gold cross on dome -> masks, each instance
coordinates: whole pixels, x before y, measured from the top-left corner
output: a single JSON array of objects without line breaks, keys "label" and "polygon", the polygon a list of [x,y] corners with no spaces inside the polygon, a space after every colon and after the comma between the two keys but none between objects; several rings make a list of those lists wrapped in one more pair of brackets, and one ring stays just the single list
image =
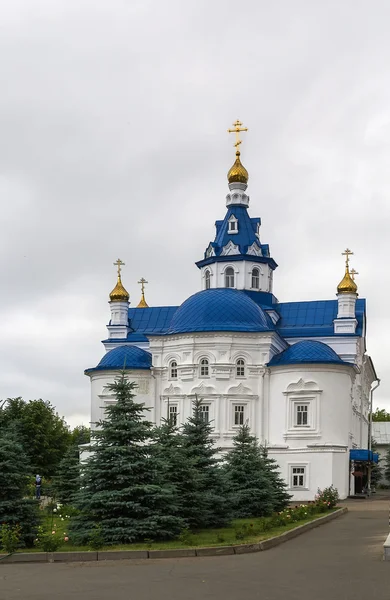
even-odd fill
[{"label": "gold cross on dome", "polygon": [[124,262],[123,262],[118,258],[116,262],[112,263],[115,265],[113,266],[117,266],[118,273],[118,277],[120,277],[121,273],[121,267],[126,265],[125,264]]},{"label": "gold cross on dome", "polygon": [[355,276],[360,274],[353,268],[352,270],[351,268],[350,274],[352,278],[353,282],[355,280]]},{"label": "gold cross on dome", "polygon": [[349,256],[354,254],[351,250],[347,248],[342,254],[344,256],[346,256],[346,267],[350,266],[349,265]]},{"label": "gold cross on dome", "polygon": [[237,151],[239,151],[239,146],[242,142],[240,139],[240,132],[248,131],[248,128],[244,127],[241,126],[244,124],[237,119],[235,123],[233,123],[233,125],[234,129],[227,129],[228,133],[235,133],[236,135],[236,140],[234,146],[235,146]]},{"label": "gold cross on dome", "polygon": [[143,278],[141,278],[138,282],[140,285],[141,283],[141,290],[142,294],[144,294],[145,284],[149,283]]}]

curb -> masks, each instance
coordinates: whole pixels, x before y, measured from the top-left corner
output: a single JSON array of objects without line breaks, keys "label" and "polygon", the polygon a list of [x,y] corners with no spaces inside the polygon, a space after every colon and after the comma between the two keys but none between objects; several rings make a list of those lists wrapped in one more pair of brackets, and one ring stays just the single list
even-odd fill
[{"label": "curb", "polygon": [[193,549],[189,548],[164,550],[154,550],[104,551],[63,552],[45,553],[16,553],[8,556],[0,554],[3,564],[17,563],[56,562],[76,562],[133,559],[152,559],[171,558],[220,556],[250,553],[264,551],[273,548],[310,530],[320,526],[349,512],[346,506],[329,514],[294,528],[279,535],[257,543],[227,546],[206,547]]}]

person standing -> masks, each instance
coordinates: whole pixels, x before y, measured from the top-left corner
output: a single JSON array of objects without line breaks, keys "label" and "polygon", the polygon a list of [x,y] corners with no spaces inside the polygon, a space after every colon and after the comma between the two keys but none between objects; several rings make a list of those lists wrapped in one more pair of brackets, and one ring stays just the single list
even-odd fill
[{"label": "person standing", "polygon": [[35,481],[36,491],[36,499],[40,500],[41,494],[41,490],[42,478],[37,473]]}]

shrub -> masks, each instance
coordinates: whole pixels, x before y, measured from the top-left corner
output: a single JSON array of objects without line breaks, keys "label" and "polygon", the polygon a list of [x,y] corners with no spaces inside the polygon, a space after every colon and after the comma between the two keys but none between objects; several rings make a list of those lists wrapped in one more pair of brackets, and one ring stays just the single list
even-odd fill
[{"label": "shrub", "polygon": [[191,545],[191,544],[193,540],[193,535],[190,530],[191,529],[186,528],[181,531],[181,532],[178,538],[180,542],[184,545]]},{"label": "shrub", "polygon": [[41,526],[38,530],[37,537],[35,541],[35,545],[40,548],[45,552],[55,552],[62,546],[64,542],[69,541],[65,532],[63,536],[59,533],[54,530],[50,531],[45,531]]},{"label": "shrub", "polygon": [[[315,498],[315,503],[320,507],[320,512],[325,512],[326,510],[334,508],[337,504],[339,500],[338,490],[332,485],[322,490],[318,489],[317,494]],[[326,507],[323,509],[321,508]]]},{"label": "shrub", "polygon": [[95,526],[92,531],[89,538],[89,546],[94,550],[100,550],[104,545],[104,540],[102,532],[102,529],[100,525],[95,525]]},{"label": "shrub", "polygon": [[0,541],[2,549],[9,554],[14,553],[20,547],[21,543],[21,529],[19,525],[13,525],[2,524],[0,531]]}]

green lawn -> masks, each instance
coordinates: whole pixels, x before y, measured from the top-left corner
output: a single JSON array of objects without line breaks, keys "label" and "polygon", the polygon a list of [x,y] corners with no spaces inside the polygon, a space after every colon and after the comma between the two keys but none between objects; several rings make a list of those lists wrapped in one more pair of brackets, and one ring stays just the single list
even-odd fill
[{"label": "green lawn", "polygon": [[[161,542],[137,543],[125,545],[111,546],[101,548],[102,551],[123,550],[156,550],[193,548],[211,546],[224,546],[255,543],[278,535],[321,517],[337,509],[323,513],[312,515],[303,520],[261,532],[257,532],[263,519],[242,519],[234,520],[230,527],[215,529],[206,529],[190,534],[185,539]],[[64,519],[54,518],[53,524],[55,532],[67,533],[69,524],[69,519]],[[68,542],[64,542],[63,546],[59,548],[59,552],[89,551],[92,549],[87,546],[75,546]],[[254,534],[245,536],[243,539],[237,539],[236,535],[237,529],[244,525],[248,525],[250,529],[254,528]],[[38,548],[27,550],[30,552],[41,552],[42,550]],[[51,517],[47,517],[49,523],[51,523]]]}]

